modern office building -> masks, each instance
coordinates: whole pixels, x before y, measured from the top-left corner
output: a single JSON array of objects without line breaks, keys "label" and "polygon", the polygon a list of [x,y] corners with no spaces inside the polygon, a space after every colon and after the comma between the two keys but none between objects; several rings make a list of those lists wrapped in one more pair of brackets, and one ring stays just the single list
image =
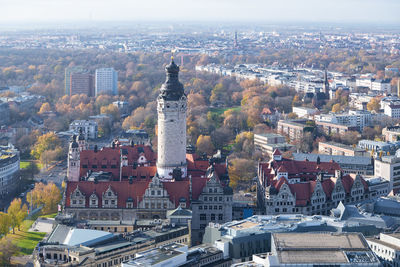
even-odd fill
[{"label": "modern office building", "polygon": [[118,91],[118,73],[112,68],[99,68],[101,69],[96,69],[95,76],[95,94],[96,96],[100,94],[106,94],[117,95]]}]

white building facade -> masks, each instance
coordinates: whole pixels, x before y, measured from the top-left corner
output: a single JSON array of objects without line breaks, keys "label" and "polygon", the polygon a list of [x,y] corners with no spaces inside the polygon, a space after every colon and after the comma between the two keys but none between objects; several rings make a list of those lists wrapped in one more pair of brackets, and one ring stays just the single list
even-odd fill
[{"label": "white building facade", "polygon": [[168,65],[166,66],[167,80],[162,86],[157,100],[158,122],[158,147],[157,172],[161,179],[172,179],[172,174],[175,169],[180,169],[182,176],[186,176],[187,172],[186,153],[186,122],[187,100],[183,87],[178,78],[179,68],[173,61]]},{"label": "white building facade", "polygon": [[101,69],[96,69],[95,76],[95,94],[96,96],[103,93],[114,95],[116,95],[118,87],[117,88],[118,75],[117,71],[116,71],[112,68],[99,68]]},{"label": "white building facade", "polygon": [[92,120],[76,120],[72,122],[69,127],[69,130],[73,131],[77,133],[80,133],[81,130],[86,140],[91,139],[96,139],[98,136],[98,124],[96,121]]}]

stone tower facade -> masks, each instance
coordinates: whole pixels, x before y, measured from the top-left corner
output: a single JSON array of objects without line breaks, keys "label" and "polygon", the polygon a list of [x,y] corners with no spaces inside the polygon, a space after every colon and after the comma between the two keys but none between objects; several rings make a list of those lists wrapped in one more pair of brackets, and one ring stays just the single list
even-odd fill
[{"label": "stone tower facade", "polygon": [[68,157],[68,164],[67,175],[68,181],[79,181],[80,167],[80,152],[87,149],[87,143],[83,134],[81,130],[79,136],[74,135],[71,141],[69,146]]},{"label": "stone tower facade", "polygon": [[175,169],[180,169],[183,177],[187,176],[186,149],[186,122],[187,98],[184,92],[184,89],[178,78],[179,68],[172,59],[170,64],[165,67],[166,71],[167,77],[165,82],[160,89],[160,93],[157,99],[158,123],[158,147],[157,172],[161,180],[169,180],[173,178],[172,174]]}]

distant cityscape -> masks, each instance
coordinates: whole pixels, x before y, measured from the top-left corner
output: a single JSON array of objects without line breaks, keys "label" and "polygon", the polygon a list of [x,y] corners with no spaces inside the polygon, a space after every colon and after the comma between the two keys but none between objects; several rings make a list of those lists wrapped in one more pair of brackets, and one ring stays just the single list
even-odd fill
[{"label": "distant cityscape", "polygon": [[269,25],[238,25],[200,26],[183,24],[109,26],[102,29],[74,29],[3,30],[0,41],[0,225],[0,266],[91,266],[95,267],[180,266],[400,266],[400,33],[394,29]]}]

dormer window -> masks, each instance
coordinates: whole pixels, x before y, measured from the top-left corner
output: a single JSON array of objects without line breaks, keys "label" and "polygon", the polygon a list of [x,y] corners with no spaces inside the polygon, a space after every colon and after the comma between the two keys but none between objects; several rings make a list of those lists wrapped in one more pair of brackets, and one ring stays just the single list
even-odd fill
[{"label": "dormer window", "polygon": [[112,193],[110,192],[108,192],[108,196],[112,196]]}]

